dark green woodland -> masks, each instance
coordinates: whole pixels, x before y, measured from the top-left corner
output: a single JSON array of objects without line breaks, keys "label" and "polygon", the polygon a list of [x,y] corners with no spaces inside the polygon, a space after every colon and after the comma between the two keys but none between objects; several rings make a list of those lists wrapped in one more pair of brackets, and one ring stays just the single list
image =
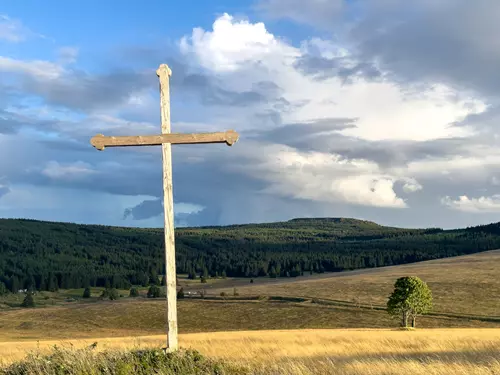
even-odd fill
[{"label": "dark green woodland", "polygon": [[[500,223],[454,230],[431,229],[405,229],[381,226],[373,222],[342,218],[296,219],[285,222],[214,227],[176,228],[177,273],[189,274],[191,278],[208,277],[295,277],[308,273],[336,272],[346,270],[393,265],[473,253],[500,248]],[[145,229],[59,223],[20,219],[0,219],[0,289],[15,291],[23,289],[52,290],[93,286],[125,288],[135,285],[159,284],[164,265],[163,229]]]}]

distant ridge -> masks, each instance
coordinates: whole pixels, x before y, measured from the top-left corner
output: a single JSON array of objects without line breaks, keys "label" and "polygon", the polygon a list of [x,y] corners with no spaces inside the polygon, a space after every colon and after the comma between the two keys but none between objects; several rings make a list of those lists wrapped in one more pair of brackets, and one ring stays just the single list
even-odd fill
[{"label": "distant ridge", "polygon": [[360,219],[351,218],[335,217],[305,217],[303,218],[294,218],[287,221],[290,222],[305,222],[303,223],[312,222],[322,222],[341,223],[358,224],[356,223],[368,224],[378,226],[382,226],[372,221]]}]

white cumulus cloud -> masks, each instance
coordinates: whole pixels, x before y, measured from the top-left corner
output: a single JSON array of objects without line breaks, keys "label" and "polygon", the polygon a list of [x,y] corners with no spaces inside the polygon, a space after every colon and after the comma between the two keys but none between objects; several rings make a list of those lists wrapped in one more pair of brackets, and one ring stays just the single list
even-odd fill
[{"label": "white cumulus cloud", "polygon": [[452,209],[465,212],[472,213],[484,213],[488,212],[491,213],[500,212],[500,196],[499,194],[488,197],[483,196],[478,198],[470,198],[465,195],[459,197],[458,199],[454,200],[448,196],[441,199],[441,203],[446,206]]}]

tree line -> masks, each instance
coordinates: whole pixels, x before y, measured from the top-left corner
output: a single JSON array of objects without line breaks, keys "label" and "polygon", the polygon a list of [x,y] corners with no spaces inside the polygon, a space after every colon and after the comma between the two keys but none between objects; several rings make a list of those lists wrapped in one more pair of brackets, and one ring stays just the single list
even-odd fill
[{"label": "tree line", "polygon": [[[296,219],[278,223],[237,225],[217,227],[181,228],[176,229],[176,258],[177,272],[202,280],[211,277],[297,277],[305,274],[329,272],[394,265],[467,254],[500,248],[500,223],[446,231],[439,228],[413,229],[385,227],[372,222],[345,218],[323,219]],[[165,267],[164,258],[163,229],[144,229],[46,222],[22,219],[0,219],[0,290],[15,292],[21,289],[50,290],[93,287],[128,289],[133,285],[148,286],[159,281]]]}]

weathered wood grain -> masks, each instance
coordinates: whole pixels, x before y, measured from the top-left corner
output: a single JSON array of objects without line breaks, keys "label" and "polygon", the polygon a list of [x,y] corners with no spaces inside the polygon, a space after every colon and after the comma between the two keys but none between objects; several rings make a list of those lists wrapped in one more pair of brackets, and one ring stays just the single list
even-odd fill
[{"label": "weathered wood grain", "polygon": [[[175,238],[174,231],[173,197],[172,176],[171,143],[162,143],[163,175],[164,204],[164,235],[165,239],[166,285],[166,304],[167,326],[167,345],[166,350],[171,352],[178,349],[177,299],[176,282]],[[161,126],[162,134],[169,134],[171,131],[170,118],[170,103],[169,80],[171,74],[171,70],[166,64],[162,64],[156,72],[159,78],[160,88],[161,116]]]},{"label": "weathered wood grain", "polygon": [[224,132],[202,133],[194,133],[190,134],[178,133],[170,133],[158,135],[121,136],[105,136],[101,134],[94,136],[91,140],[91,144],[97,149],[101,151],[108,147],[141,146],[146,146],[161,145],[166,143],[175,144],[192,144],[215,143],[225,143],[229,146],[231,146],[237,141],[239,137],[238,133],[233,130],[229,130]]}]

